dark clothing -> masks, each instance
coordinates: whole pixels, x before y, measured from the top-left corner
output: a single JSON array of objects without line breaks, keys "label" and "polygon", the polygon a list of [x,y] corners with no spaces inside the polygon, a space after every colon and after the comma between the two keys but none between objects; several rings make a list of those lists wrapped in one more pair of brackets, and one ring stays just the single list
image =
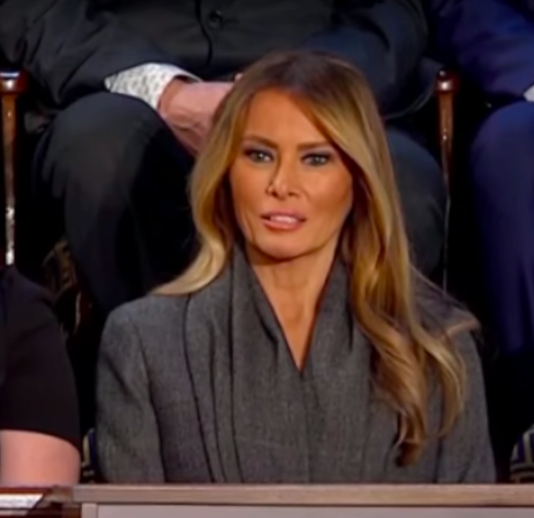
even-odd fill
[{"label": "dark clothing", "polygon": [[[23,64],[42,88],[50,105],[63,108],[42,137],[35,163],[38,193],[51,193],[59,208],[60,218],[64,219],[67,239],[86,285],[104,314],[120,303],[139,296],[171,274],[179,273],[189,257],[192,239],[184,187],[192,162],[154,110],[138,101],[104,92],[104,80],[113,74],[147,62],[176,64],[206,80],[230,77],[269,51],[297,48],[322,49],[346,58],[366,74],[384,115],[393,118],[416,108],[428,98],[434,79],[429,68],[419,66],[426,41],[426,27],[420,0],[307,0],[304,8],[301,0],[187,0],[171,3],[166,0],[0,0],[0,47],[10,60]],[[420,266],[428,275],[439,266],[443,232],[444,188],[437,165],[428,154],[409,139],[397,137],[392,145],[410,231]]]},{"label": "dark clothing", "polygon": [[[148,62],[177,64],[207,80],[234,74],[270,51],[295,48],[303,46],[332,52],[346,58],[363,71],[370,82],[385,113],[391,111],[417,68],[426,44],[426,24],[420,0],[307,0],[305,10],[301,0],[187,0],[171,3],[166,0],[76,0],[0,0],[0,48],[10,61],[22,64],[44,89],[53,104],[63,106],[82,96],[103,90],[105,78],[130,67]],[[426,87],[434,79],[429,77]]]},{"label": "dark clothing", "polygon": [[473,144],[470,159],[470,179],[474,194],[473,203],[483,278],[485,309],[487,313],[486,327],[499,350],[494,375],[492,397],[494,397],[498,442],[497,447],[508,460],[513,445],[524,431],[534,423],[534,288],[534,241],[532,235],[534,217],[534,104],[527,102],[517,102],[496,111],[483,123]]},{"label": "dark clothing", "polygon": [[[143,102],[124,96],[100,93],[79,100],[59,114],[42,139],[36,153],[41,189],[52,194],[53,200],[64,209],[66,235],[81,276],[104,315],[121,303],[143,295],[158,284],[178,273],[185,266],[193,251],[194,233],[186,195],[186,185],[193,160],[181,147],[167,126],[154,110]],[[56,211],[45,210],[49,214]]]},{"label": "dark clothing", "polygon": [[469,202],[474,214],[482,285],[484,324],[498,351],[493,372],[494,401],[497,405],[495,424],[500,428],[496,446],[508,460],[513,443],[534,421],[534,262],[533,234],[534,218],[534,104],[525,100],[526,91],[534,85],[534,2],[530,0],[428,0],[443,58],[456,65],[495,107],[479,128],[471,149],[468,173],[469,192],[474,196]]},{"label": "dark clothing", "polygon": [[432,26],[432,31],[437,41],[438,53],[441,60],[458,65],[463,75],[484,92],[488,98],[522,99],[526,90],[534,84],[533,48],[534,44],[534,2],[530,0],[427,0]]},{"label": "dark clothing", "polygon": [[[366,339],[350,308],[347,272],[340,260],[335,264],[326,283],[303,369],[297,368],[279,322],[259,282],[243,254],[237,251],[224,271],[205,288],[187,296],[151,296],[124,306],[111,315],[103,338],[97,381],[97,446],[104,477],[111,483],[471,483],[493,482],[495,477],[487,426],[484,391],[477,351],[468,332],[453,341],[465,361],[469,388],[465,408],[451,431],[443,438],[433,434],[416,463],[404,468],[397,464],[398,417],[377,392],[373,383],[374,346]],[[428,429],[435,433],[442,425],[443,399],[434,379],[429,378]],[[424,301],[425,312],[441,327],[460,322],[458,313],[435,298]]]},{"label": "dark clothing", "polygon": [[[66,230],[70,245],[82,275],[88,282],[99,306],[106,313],[121,303],[143,295],[158,283],[177,273],[191,255],[193,248],[193,234],[185,196],[185,184],[193,160],[181,147],[156,112],[142,102],[126,97],[102,93],[86,97],[62,112],[48,130],[36,158],[44,183],[41,189],[51,193],[58,203],[64,200]],[[441,172],[437,164],[427,152],[401,131],[390,129],[388,136],[409,231],[417,263],[426,274],[432,273],[440,262],[443,239],[443,211],[445,196]]]},{"label": "dark clothing", "polygon": [[36,432],[64,439],[79,448],[80,438],[76,392],[74,380],[62,335],[51,308],[50,300],[43,290],[25,279],[13,269],[8,269],[1,274],[0,283],[0,346],[2,377],[0,385],[0,430],[12,430]]}]

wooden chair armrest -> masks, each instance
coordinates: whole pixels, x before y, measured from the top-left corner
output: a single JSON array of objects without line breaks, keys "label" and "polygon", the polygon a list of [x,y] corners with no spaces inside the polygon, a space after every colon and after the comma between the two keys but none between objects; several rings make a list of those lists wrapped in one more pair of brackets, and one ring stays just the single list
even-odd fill
[{"label": "wooden chair armrest", "polygon": [[3,263],[9,265],[15,263],[15,162],[17,126],[16,105],[17,98],[28,90],[28,77],[24,72],[16,71],[0,71],[0,92],[2,131],[3,163],[4,178],[5,208],[4,222],[5,230],[4,257],[0,258]]},{"label": "wooden chair armrest", "polygon": [[457,72],[452,70],[446,69],[442,69],[438,74],[435,87],[438,94],[443,93],[450,93],[448,92],[456,93],[460,90],[460,78]]},{"label": "wooden chair armrest", "polygon": [[460,88],[460,79],[457,73],[453,71],[444,69],[440,71],[437,77],[435,87],[435,93],[438,103],[439,143],[440,147],[441,163],[447,188],[449,188],[452,174],[453,154],[454,120],[454,103],[455,97]]},{"label": "wooden chair armrest", "polygon": [[16,71],[0,70],[0,96],[9,95],[14,95],[16,96],[26,92],[28,90],[29,84],[28,77],[26,73],[22,71]]}]

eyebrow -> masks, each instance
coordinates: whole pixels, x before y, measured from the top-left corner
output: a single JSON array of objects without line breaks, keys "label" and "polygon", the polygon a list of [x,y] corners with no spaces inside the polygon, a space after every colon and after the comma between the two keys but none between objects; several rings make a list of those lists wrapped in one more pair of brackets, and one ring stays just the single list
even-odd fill
[{"label": "eyebrow", "polygon": [[[267,138],[257,135],[251,134],[243,136],[243,141],[253,141],[257,143],[261,144],[273,149],[278,149],[278,145],[273,141]],[[332,144],[325,140],[320,141],[310,142],[305,142],[298,145],[298,149],[303,151],[325,147],[332,147]]]}]

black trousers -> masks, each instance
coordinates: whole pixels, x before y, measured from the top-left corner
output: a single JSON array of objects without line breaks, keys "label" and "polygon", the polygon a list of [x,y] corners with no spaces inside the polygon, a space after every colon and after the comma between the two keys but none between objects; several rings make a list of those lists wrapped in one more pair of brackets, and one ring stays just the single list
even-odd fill
[{"label": "black trousers", "polygon": [[[187,179],[193,160],[181,147],[157,113],[144,103],[132,98],[106,93],[98,93],[78,101],[58,115],[39,142],[34,169],[39,193],[51,200],[58,216],[62,219],[68,242],[81,275],[100,310],[105,314],[122,303],[142,295],[159,283],[182,271],[191,259],[194,248],[194,239],[186,193]],[[391,128],[388,135],[397,175],[400,192],[416,263],[425,274],[430,274],[439,266],[443,242],[445,194],[440,168],[429,153],[402,131]]]}]

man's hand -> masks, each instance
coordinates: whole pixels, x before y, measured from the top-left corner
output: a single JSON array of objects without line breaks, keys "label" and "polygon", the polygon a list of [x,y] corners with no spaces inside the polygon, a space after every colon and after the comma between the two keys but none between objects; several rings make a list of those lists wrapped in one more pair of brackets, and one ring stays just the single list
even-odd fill
[{"label": "man's hand", "polygon": [[181,79],[174,79],[164,91],[159,102],[158,111],[170,127],[178,139],[193,155],[197,154],[205,139],[211,127],[214,112],[233,86],[233,83],[219,82],[188,82]]}]

